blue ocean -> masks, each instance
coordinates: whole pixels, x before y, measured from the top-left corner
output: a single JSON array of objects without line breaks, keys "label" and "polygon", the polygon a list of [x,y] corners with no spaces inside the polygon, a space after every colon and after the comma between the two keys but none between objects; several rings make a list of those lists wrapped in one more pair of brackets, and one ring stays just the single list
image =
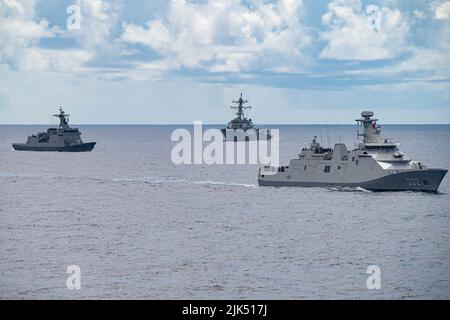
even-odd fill
[{"label": "blue ocean", "polygon": [[[372,192],[358,188],[287,188],[257,187],[257,165],[176,165],[171,162],[171,132],[181,126],[125,125],[79,125],[84,141],[97,141],[95,149],[88,153],[63,153],[12,151],[11,143],[25,141],[28,134],[44,130],[47,126],[1,125],[0,133],[0,298],[67,299],[321,299],[379,299],[450,298],[450,175],[444,178],[438,193],[404,192]],[[384,136],[398,140],[402,151],[430,167],[450,169],[450,125],[386,125],[382,127]],[[284,125],[270,127],[280,129],[280,161],[285,165],[317,136],[324,146],[333,146],[335,142],[345,142],[349,149],[357,143],[355,125]],[[81,271],[81,290],[69,290],[66,285],[69,265],[78,265]],[[367,267],[375,264],[380,269],[381,289],[369,290]]]}]

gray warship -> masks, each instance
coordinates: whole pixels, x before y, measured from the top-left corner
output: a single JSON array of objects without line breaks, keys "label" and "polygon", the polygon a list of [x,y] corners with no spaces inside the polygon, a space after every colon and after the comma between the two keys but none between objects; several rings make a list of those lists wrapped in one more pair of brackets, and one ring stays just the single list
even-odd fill
[{"label": "gray warship", "polygon": [[233,141],[266,140],[271,140],[271,134],[269,129],[257,128],[256,129],[251,119],[248,119],[245,117],[244,110],[251,109],[251,106],[244,106],[249,100],[244,100],[241,92],[240,98],[236,101],[231,101],[237,106],[231,106],[230,108],[238,110],[236,112],[237,117],[231,120],[228,124],[226,128],[221,129],[222,133],[224,137],[225,141]]},{"label": "gray warship", "polygon": [[315,136],[309,148],[303,149],[296,159],[290,160],[289,166],[281,166],[277,167],[269,166],[259,168],[258,177],[259,186],[274,186],[278,187],[287,186],[314,187],[360,187],[367,190],[378,191],[402,191],[407,190],[437,192],[440,184],[448,170],[429,168],[420,162],[411,160],[408,156],[399,150],[399,143],[382,138],[380,127],[377,123],[378,119],[372,118],[374,113],[370,111],[364,111],[356,122],[363,127],[365,132],[356,134],[363,137],[363,141],[356,146],[352,151],[348,151],[346,145],[341,143],[336,143],[333,149],[329,148],[323,148],[317,141]]},{"label": "gray warship", "polygon": [[81,133],[78,128],[73,128],[69,126],[69,114],[66,114],[60,106],[59,113],[52,116],[58,117],[60,121],[59,128],[48,128],[46,132],[41,132],[28,136],[27,143],[13,143],[12,146],[14,150],[23,151],[48,151],[71,152],[84,152],[91,151],[97,142],[90,142],[84,143],[81,139]]}]

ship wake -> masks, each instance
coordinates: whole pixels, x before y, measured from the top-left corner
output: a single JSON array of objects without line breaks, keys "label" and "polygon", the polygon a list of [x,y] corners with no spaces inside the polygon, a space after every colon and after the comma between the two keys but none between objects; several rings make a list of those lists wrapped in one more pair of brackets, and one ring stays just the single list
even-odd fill
[{"label": "ship wake", "polygon": [[339,186],[336,186],[327,188],[329,191],[342,192],[357,192],[370,193],[373,191],[368,190],[358,186],[359,187],[351,187]]}]

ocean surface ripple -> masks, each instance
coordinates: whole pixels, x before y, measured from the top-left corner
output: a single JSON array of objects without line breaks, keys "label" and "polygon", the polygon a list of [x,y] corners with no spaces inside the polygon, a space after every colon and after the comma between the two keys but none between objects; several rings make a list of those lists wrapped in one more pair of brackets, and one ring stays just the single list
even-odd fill
[{"label": "ocean surface ripple", "polygon": [[[41,126],[0,126],[0,298],[103,299],[287,299],[340,298],[375,299],[450,298],[450,177],[446,176],[437,194],[410,192],[372,192],[359,188],[258,188],[256,165],[173,165],[170,159],[172,126],[80,126],[85,141],[98,141],[92,153],[48,153],[11,151],[10,143],[25,141],[26,135],[46,128]],[[450,126],[393,126],[383,126],[383,133],[400,141],[402,151],[432,167],[450,168]],[[314,135],[322,136],[324,141],[343,141],[351,148],[355,131],[354,126],[281,126],[280,155],[283,163],[296,156]],[[68,265],[78,265],[81,269],[81,290],[68,290],[66,285]],[[381,290],[368,290],[366,284],[370,264],[381,268]]]}]

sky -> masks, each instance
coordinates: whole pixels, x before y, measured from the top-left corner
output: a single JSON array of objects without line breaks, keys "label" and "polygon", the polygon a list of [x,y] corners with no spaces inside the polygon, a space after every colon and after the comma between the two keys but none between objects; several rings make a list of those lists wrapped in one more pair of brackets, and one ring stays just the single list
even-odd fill
[{"label": "sky", "polygon": [[382,123],[450,123],[450,0],[290,0],[152,0],[0,0],[0,124],[46,124],[58,122],[50,116],[62,105],[72,116],[71,122],[81,124],[191,124],[196,120],[215,124],[226,123],[235,115],[229,107],[242,91],[252,107],[249,115],[256,123],[269,124],[353,123],[363,110],[372,110]]}]

